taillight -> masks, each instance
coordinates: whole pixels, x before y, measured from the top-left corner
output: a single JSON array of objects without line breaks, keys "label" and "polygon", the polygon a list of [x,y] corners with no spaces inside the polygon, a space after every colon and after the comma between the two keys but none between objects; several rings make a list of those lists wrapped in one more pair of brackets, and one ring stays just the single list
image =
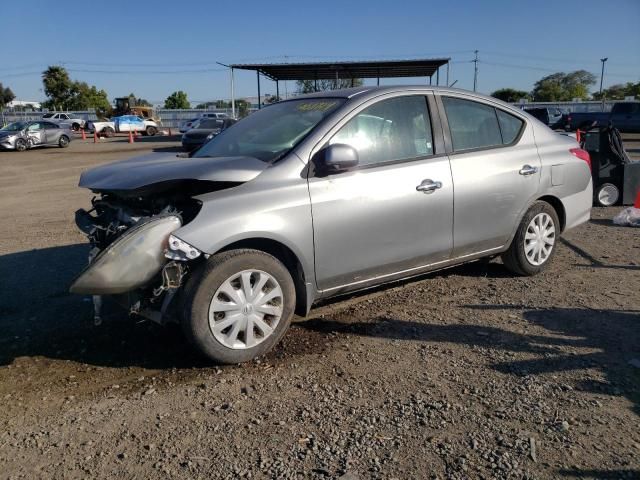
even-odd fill
[{"label": "taillight", "polygon": [[585,150],[580,148],[573,148],[569,150],[573,155],[580,159],[585,161],[588,165],[590,170],[591,170],[591,161],[589,153]]}]

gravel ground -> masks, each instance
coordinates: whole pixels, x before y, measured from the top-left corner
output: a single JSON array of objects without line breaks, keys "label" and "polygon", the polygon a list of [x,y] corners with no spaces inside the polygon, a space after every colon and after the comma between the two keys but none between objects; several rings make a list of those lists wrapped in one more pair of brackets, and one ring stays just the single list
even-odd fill
[{"label": "gravel ground", "polygon": [[78,175],[86,167],[146,152],[176,150],[175,139],[145,139],[131,146],[120,137],[97,145],[77,141],[68,150],[52,149],[16,154],[0,152],[0,212],[3,222],[0,243],[0,478],[338,478],[347,479],[390,478],[527,478],[640,478],[640,230],[613,226],[610,220],[621,208],[594,209],[592,222],[566,233],[551,267],[535,278],[513,278],[498,261],[474,263],[320,305],[305,319],[298,319],[281,344],[267,357],[240,366],[216,367],[193,354],[176,328],[140,323],[115,310],[100,328],[93,326],[89,299],[67,294],[68,282],[85,263],[87,248],[73,224],[73,211],[88,204],[90,194],[76,187]]}]

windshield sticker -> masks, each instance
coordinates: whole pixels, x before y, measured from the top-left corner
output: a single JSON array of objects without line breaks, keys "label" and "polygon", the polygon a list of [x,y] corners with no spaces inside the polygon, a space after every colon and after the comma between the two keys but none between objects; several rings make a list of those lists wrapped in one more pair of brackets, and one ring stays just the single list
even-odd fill
[{"label": "windshield sticker", "polygon": [[334,101],[335,102],[310,102],[302,103],[297,106],[297,110],[304,112],[311,111],[319,111],[323,112],[329,110],[334,107],[338,103]]}]

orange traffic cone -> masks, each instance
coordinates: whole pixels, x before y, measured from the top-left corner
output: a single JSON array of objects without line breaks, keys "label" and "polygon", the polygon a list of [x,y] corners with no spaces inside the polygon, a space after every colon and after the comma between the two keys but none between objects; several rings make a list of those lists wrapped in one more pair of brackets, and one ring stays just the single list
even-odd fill
[{"label": "orange traffic cone", "polygon": [[94,129],[94,135],[93,137],[94,143],[98,143],[98,135],[96,131]]},{"label": "orange traffic cone", "polygon": [[134,143],[134,139],[133,134],[131,130],[129,130],[128,141],[128,143]]},{"label": "orange traffic cone", "polygon": [[634,208],[640,209],[640,188],[637,193],[636,198],[634,204]]},{"label": "orange traffic cone", "polygon": [[84,129],[81,129],[82,140],[86,140],[86,134]]}]

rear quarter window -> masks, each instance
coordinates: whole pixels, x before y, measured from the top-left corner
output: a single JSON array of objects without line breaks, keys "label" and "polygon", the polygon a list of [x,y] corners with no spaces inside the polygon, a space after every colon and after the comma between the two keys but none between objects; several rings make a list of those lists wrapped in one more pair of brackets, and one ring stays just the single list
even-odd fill
[{"label": "rear quarter window", "polygon": [[519,135],[524,125],[524,121],[517,117],[501,110],[497,110],[497,114],[502,137],[502,142],[504,145],[508,145],[514,142]]}]

